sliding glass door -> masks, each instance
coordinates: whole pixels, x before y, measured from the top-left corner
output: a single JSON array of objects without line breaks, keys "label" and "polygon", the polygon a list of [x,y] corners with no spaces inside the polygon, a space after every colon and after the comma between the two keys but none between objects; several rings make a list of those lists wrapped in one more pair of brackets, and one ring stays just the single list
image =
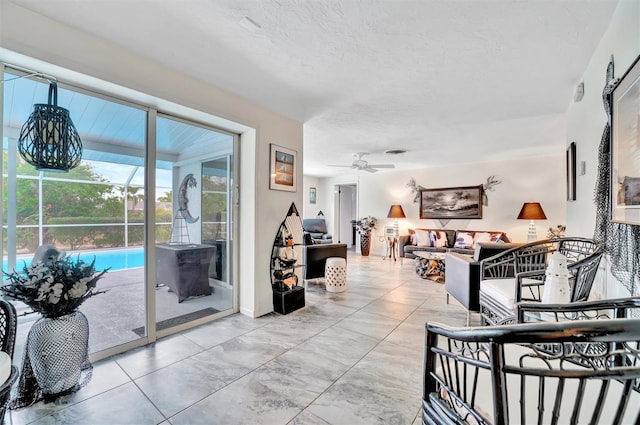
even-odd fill
[{"label": "sliding glass door", "polygon": [[[236,136],[186,120],[160,114],[150,108],[58,83],[58,105],[68,109],[82,140],[83,156],[80,165],[66,173],[39,172],[23,160],[17,150],[20,131],[35,103],[47,103],[48,82],[32,78],[18,71],[7,71],[3,75],[2,182],[2,235],[3,271],[20,270],[24,264],[30,264],[36,249],[43,244],[50,244],[70,255],[96,262],[96,270],[110,269],[97,285],[105,293],[90,298],[80,307],[90,323],[90,352],[101,357],[137,345],[151,334],[147,326],[155,323],[156,334],[162,335],[236,311],[237,302],[232,270],[233,210],[231,202]],[[15,303],[20,315],[17,346],[19,352],[31,326],[39,316],[20,303]],[[148,188],[149,174],[155,177],[155,184]],[[149,165],[148,154],[155,159]],[[152,233],[155,240],[144,238]]]}]

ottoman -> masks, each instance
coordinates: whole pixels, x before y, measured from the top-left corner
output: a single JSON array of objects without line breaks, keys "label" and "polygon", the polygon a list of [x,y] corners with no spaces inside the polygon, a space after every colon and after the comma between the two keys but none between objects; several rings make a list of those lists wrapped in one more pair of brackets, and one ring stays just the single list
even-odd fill
[{"label": "ottoman", "polygon": [[326,291],[331,292],[344,292],[346,289],[346,261],[344,258],[336,257],[331,257],[326,260],[325,271],[325,283]]}]

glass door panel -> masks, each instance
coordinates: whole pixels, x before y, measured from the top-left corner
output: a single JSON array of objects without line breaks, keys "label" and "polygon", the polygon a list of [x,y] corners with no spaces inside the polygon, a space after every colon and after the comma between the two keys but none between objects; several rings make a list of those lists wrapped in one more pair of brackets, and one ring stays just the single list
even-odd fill
[{"label": "glass door panel", "polygon": [[[110,269],[99,282],[97,289],[108,291],[90,298],[79,307],[88,318],[90,329],[89,350],[94,354],[141,338],[146,320],[143,240],[138,234],[143,225],[144,209],[138,201],[144,194],[144,181],[132,179],[143,166],[147,114],[145,110],[96,95],[58,86],[58,105],[68,109],[83,142],[83,158],[80,165],[66,173],[39,172],[21,158],[16,149],[21,127],[30,114],[33,103],[45,103],[49,84],[27,78],[11,79],[19,76],[6,72],[4,89],[3,144],[3,270],[12,270],[31,263],[35,249],[44,244],[50,244],[74,257],[78,256],[87,262],[95,261],[96,270]],[[39,315],[32,312],[25,304],[15,302],[20,314],[16,350],[21,351],[28,331]]]},{"label": "glass door panel", "polygon": [[[227,213],[226,201],[216,203],[216,211],[210,212],[210,200],[203,195],[203,187],[210,184],[209,177],[203,173],[203,165],[217,158],[224,158],[225,164],[232,157],[233,136],[191,123],[160,115],[156,122],[157,145],[156,180],[156,330],[160,331],[224,312],[232,312],[234,295],[227,264],[230,260],[227,224],[229,220],[225,217],[220,219],[218,224],[224,227],[218,234],[219,241],[210,233],[203,230],[212,215]],[[225,166],[222,184],[226,192],[231,169]]]}]

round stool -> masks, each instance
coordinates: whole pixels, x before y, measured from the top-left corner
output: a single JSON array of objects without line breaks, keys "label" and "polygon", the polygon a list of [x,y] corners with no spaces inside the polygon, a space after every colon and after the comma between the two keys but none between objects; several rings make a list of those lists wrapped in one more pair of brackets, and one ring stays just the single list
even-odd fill
[{"label": "round stool", "polygon": [[344,258],[336,257],[331,257],[326,259],[325,272],[325,283],[326,291],[331,292],[344,292],[346,289],[346,261]]}]

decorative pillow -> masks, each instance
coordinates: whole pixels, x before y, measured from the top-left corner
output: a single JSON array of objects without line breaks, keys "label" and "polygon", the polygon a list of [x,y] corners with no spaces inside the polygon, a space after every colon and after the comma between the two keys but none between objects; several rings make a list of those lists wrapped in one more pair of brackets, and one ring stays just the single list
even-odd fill
[{"label": "decorative pillow", "polygon": [[431,242],[431,246],[438,248],[448,247],[447,246],[447,236],[445,232],[439,231],[430,231],[429,233]]},{"label": "decorative pillow", "polygon": [[413,233],[409,235],[410,243],[410,245],[417,245],[417,237],[414,231]]},{"label": "decorative pillow", "polygon": [[475,232],[463,232],[459,231],[456,235],[456,242],[455,240],[454,248],[466,249],[470,249],[472,247],[474,240]]},{"label": "decorative pillow", "polygon": [[430,243],[429,232],[425,230],[417,230],[415,231],[416,241],[416,245],[419,246],[423,247],[427,247],[434,246]]},{"label": "decorative pillow", "polygon": [[472,248],[476,248],[475,247],[478,242],[489,242],[491,238],[491,234],[486,232],[482,232],[480,233],[476,233],[473,240],[473,244]]},{"label": "decorative pillow", "polygon": [[505,233],[499,232],[495,232],[490,234],[490,242],[500,243],[504,243],[505,242],[503,238],[504,234]]}]

